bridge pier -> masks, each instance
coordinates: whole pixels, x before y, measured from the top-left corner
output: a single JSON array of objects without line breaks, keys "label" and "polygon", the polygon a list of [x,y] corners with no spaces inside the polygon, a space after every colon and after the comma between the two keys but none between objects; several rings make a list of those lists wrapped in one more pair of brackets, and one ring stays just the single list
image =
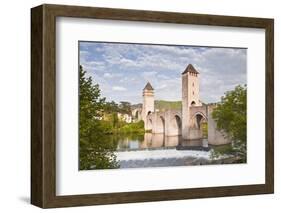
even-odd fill
[{"label": "bridge pier", "polygon": [[208,108],[208,116],[209,114],[208,123],[208,143],[212,145],[218,145],[227,144],[231,142],[229,138],[228,138],[226,134],[221,131],[217,130],[217,126],[215,121],[214,120],[212,116],[212,113],[214,109],[216,106],[214,105],[209,105]]},{"label": "bridge pier", "polygon": [[179,110],[167,110],[165,114],[166,127],[166,131],[165,132],[167,136],[178,136],[182,134],[182,121],[181,114]]},{"label": "bridge pier", "polygon": [[165,117],[164,113],[162,113],[156,112],[152,114],[153,119],[154,123],[153,124],[152,133],[159,134],[165,134]]}]

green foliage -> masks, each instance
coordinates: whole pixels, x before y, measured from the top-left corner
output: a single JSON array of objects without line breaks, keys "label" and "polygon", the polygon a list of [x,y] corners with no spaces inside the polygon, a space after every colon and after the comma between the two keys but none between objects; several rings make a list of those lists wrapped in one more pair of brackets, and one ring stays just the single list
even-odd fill
[{"label": "green foliage", "polygon": [[[80,158],[80,169],[82,170],[95,169],[103,169],[118,168],[118,163],[116,159],[116,155],[114,153],[117,144],[116,144],[111,141],[109,141],[107,137],[102,133],[102,129],[99,127],[97,127],[95,132],[88,137],[86,138],[80,139],[80,148],[79,152]],[[99,131],[100,128],[100,133]]]},{"label": "green foliage", "polygon": [[[164,111],[168,109],[180,110],[182,107],[182,102],[180,101],[171,101],[159,100],[155,100],[155,108],[161,111]],[[134,108],[141,108],[142,106],[142,105],[140,102],[139,104],[135,104],[130,107]]]},{"label": "green foliage", "polygon": [[168,101],[160,100],[156,100],[155,103],[155,108],[160,110],[161,111],[167,109],[181,109],[182,105],[182,102],[180,101]]},{"label": "green foliage", "polygon": [[105,113],[108,113],[117,112],[119,108],[118,109],[118,104],[113,101],[109,102],[107,102],[104,104],[104,108],[103,108]]},{"label": "green foliage", "polygon": [[124,134],[137,133],[144,134],[144,125],[143,121],[135,123],[127,123],[118,119],[118,113],[131,114],[131,104],[128,102],[121,102],[119,105],[113,101],[107,103],[105,99],[101,97],[101,92],[98,84],[93,84],[92,78],[86,76],[86,72],[80,65],[79,76],[79,167],[81,170],[94,169],[101,169],[118,168],[119,166],[114,151],[116,151],[118,134]]},{"label": "green foliage", "polygon": [[145,122],[141,121],[134,123],[127,123],[123,121],[118,121],[118,124],[115,128],[113,125],[112,120],[108,120],[104,121],[104,119],[101,123],[102,129],[105,134],[128,134],[133,133],[142,134],[145,132],[144,127],[144,123]]},{"label": "green foliage", "polygon": [[240,157],[242,161],[246,162],[246,149],[247,127],[247,90],[246,86],[241,86],[239,85],[232,91],[227,92],[223,98],[222,96],[221,102],[213,111],[212,115],[217,124],[217,128],[224,131],[233,142],[232,148],[236,156]]},{"label": "green foliage", "polygon": [[127,114],[131,114],[132,113],[131,108],[131,104],[128,102],[126,102],[122,101],[121,103],[120,101],[119,108],[119,112],[122,113]]},{"label": "green foliage", "polygon": [[114,112],[111,114],[112,118],[112,122],[113,128],[118,128],[118,116],[116,112]]},{"label": "green foliage", "polygon": [[93,84],[91,77],[86,77],[86,73],[80,65],[79,76],[79,166],[80,170],[98,168],[96,169],[115,168],[119,165],[117,165],[116,157],[113,152],[116,145],[109,142],[105,140],[103,136],[104,131],[100,121],[104,108],[105,102],[105,98],[101,98],[99,86],[98,84]]},{"label": "green foliage", "polygon": [[213,158],[217,158],[222,155],[235,155],[235,151],[232,146],[231,144],[224,144],[226,145],[221,145],[213,146],[212,149],[213,150],[211,154],[212,154],[212,158],[215,159]]},{"label": "green foliage", "polygon": [[142,121],[141,121],[134,123],[130,123],[126,124],[120,128],[118,132],[121,133],[144,133],[144,122]]},{"label": "green foliage", "polygon": [[207,122],[203,122],[201,125],[202,130],[203,134],[203,137],[206,138],[208,137],[208,123]]},{"label": "green foliage", "polygon": [[87,139],[88,141],[91,136],[92,132],[92,131],[98,128],[99,128],[99,126],[97,118],[101,116],[101,112],[103,108],[104,103],[104,99],[100,98],[100,91],[98,85],[93,85],[91,77],[87,78],[86,75],[85,77],[86,73],[83,69],[81,65],[80,67],[79,74],[79,131],[80,145],[84,146],[83,145]]}]

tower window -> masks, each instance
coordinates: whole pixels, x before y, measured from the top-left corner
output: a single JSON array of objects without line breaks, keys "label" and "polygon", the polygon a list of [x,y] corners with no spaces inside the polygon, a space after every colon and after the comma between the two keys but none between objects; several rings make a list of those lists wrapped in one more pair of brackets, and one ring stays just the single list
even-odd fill
[{"label": "tower window", "polygon": [[194,86],[194,81],[192,84],[193,88]]},{"label": "tower window", "polygon": [[194,96],[194,91],[192,92],[193,94]]},{"label": "tower window", "polygon": [[195,106],[196,105],[195,101],[192,101],[191,104],[191,106]]}]

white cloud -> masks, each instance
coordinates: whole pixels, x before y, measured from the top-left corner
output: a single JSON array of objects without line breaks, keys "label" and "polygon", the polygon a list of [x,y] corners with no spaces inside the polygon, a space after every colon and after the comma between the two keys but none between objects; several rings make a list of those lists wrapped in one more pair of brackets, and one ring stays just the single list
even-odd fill
[{"label": "white cloud", "polygon": [[145,71],[140,74],[144,77],[143,78],[148,80],[154,77],[156,77],[154,76],[158,73],[155,71]]},{"label": "white cloud", "polygon": [[87,58],[90,54],[88,51],[84,50],[80,50],[80,54],[79,52],[80,56],[80,61],[81,61],[85,62],[86,60],[86,56]]},{"label": "white cloud", "polygon": [[104,76],[106,78],[112,78],[113,76],[113,74],[109,73],[104,73],[103,77]]},{"label": "white cloud", "polygon": [[[152,85],[155,89],[156,99],[181,100],[181,74],[189,63],[193,64],[196,69],[200,72],[200,95],[202,100],[206,102],[217,102],[226,90],[232,89],[236,84],[246,84],[246,49],[187,47],[180,46],[148,45],[120,44],[101,43],[97,44],[93,43],[89,43],[88,47],[80,53],[80,60],[87,71],[93,75],[94,79],[98,79],[104,95],[118,101],[126,99],[129,101],[141,100],[141,92],[147,81],[150,81]],[[120,91],[127,91],[121,94]],[[122,83],[122,87],[118,85]]]},{"label": "white cloud", "polygon": [[126,91],[127,89],[123,87],[119,86],[113,86],[112,89],[114,91]]},{"label": "white cloud", "polygon": [[103,74],[103,77],[109,79],[114,79],[118,78],[123,77],[123,74],[121,73],[113,73],[107,72]]}]

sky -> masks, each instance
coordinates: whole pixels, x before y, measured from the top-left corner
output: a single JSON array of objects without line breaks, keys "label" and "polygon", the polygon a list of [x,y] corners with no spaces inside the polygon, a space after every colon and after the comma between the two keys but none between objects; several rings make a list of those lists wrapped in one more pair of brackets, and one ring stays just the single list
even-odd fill
[{"label": "sky", "polygon": [[155,100],[161,100],[176,101],[181,100],[181,73],[184,71],[188,64],[192,64],[199,73],[200,89],[200,100],[205,103],[211,103],[218,102],[225,92],[233,89],[239,84],[246,84],[247,56],[247,49],[231,48],[203,47],[167,45],[133,44],[121,43],[83,42],[79,41],[79,47],[80,63],[87,72],[89,76],[92,76],[94,83],[98,83],[100,87],[102,96],[108,101],[116,101],[114,102],[127,101],[133,104],[142,103],[142,91],[148,80],[154,89]]}]

